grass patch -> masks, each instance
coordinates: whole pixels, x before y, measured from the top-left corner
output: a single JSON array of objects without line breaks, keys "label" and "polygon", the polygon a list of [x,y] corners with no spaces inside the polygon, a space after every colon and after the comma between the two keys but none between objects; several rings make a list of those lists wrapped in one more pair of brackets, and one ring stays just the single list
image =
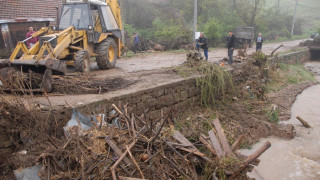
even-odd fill
[{"label": "grass patch", "polygon": [[281,63],[280,65],[279,63],[279,68],[275,71],[272,72],[271,77],[272,81],[267,84],[265,88],[267,93],[268,92],[277,91],[281,90],[289,85],[294,84],[298,84],[304,82],[315,82],[317,81],[313,74],[307,70],[304,66],[305,65],[300,63],[294,64],[287,64]]},{"label": "grass patch", "polygon": [[266,114],[268,120],[273,123],[278,123],[279,121],[279,110],[277,109],[275,110],[267,111]]}]

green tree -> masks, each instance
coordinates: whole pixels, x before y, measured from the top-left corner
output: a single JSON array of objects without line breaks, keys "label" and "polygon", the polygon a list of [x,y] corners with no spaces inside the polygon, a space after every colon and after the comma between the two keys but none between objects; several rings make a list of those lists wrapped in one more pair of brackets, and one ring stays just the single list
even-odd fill
[{"label": "green tree", "polygon": [[207,38],[209,38],[211,46],[219,45],[222,41],[223,34],[224,32],[222,30],[222,26],[218,19],[217,19],[213,17],[204,25],[204,32]]}]

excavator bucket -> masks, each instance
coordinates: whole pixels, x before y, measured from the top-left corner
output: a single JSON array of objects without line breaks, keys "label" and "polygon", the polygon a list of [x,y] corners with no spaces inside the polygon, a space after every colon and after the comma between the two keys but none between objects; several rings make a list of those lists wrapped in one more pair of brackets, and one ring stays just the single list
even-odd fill
[{"label": "excavator bucket", "polygon": [[52,76],[52,70],[50,69],[46,69],[44,73],[37,73],[33,71],[24,72],[18,68],[14,67],[7,67],[5,68],[1,68],[0,71],[0,89],[3,91],[7,92],[11,92],[30,93],[42,93],[51,92],[53,87],[52,84],[53,83]]}]

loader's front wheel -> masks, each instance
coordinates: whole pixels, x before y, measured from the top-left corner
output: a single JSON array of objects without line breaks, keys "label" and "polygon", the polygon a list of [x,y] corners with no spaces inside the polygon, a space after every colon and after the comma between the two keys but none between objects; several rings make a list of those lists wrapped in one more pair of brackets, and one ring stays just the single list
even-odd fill
[{"label": "loader's front wheel", "polygon": [[89,55],[88,51],[84,50],[80,50],[75,54],[74,59],[75,71],[78,72],[90,72],[90,53]]},{"label": "loader's front wheel", "polygon": [[110,37],[105,40],[101,42],[98,46],[96,50],[96,52],[98,55],[96,58],[96,60],[97,64],[100,69],[105,70],[109,69],[114,68],[116,63],[117,57],[117,51],[118,53],[117,45],[114,39]]}]

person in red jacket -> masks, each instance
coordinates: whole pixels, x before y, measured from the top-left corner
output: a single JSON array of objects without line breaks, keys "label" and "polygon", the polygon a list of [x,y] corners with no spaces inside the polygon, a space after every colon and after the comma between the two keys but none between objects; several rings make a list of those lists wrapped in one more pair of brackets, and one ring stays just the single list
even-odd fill
[{"label": "person in red jacket", "polygon": [[[27,45],[29,49],[33,47],[39,40],[39,38],[38,37],[34,37],[32,38],[27,41]],[[33,27],[29,27],[29,31],[26,35],[26,38],[30,38],[31,37],[33,33],[36,33],[33,31]]]}]

